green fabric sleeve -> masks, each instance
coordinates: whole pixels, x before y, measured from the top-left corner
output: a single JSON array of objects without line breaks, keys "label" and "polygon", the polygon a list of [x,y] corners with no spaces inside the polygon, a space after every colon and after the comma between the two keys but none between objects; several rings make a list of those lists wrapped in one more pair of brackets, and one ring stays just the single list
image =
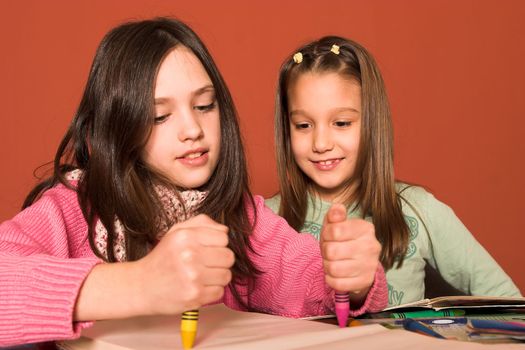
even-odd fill
[{"label": "green fabric sleeve", "polygon": [[491,296],[521,296],[520,292],[511,279],[461,222],[450,207],[439,201],[431,194],[420,188],[415,191],[424,191],[426,195],[419,197],[423,202],[418,205],[422,212],[424,222],[429,232],[431,250],[433,258],[428,261],[442,276],[446,281],[456,288],[470,295]]}]

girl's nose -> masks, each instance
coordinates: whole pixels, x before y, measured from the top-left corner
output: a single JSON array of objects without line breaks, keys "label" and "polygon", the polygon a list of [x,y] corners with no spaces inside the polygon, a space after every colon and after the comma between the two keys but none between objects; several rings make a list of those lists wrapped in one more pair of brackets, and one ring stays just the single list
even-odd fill
[{"label": "girl's nose", "polygon": [[180,123],[179,126],[178,137],[181,142],[190,141],[194,141],[200,139],[203,135],[203,130],[200,124],[198,117],[194,115],[193,111],[187,111],[181,115],[178,121]]},{"label": "girl's nose", "polygon": [[323,153],[332,150],[334,145],[333,140],[330,134],[326,129],[322,128],[317,128],[314,132],[313,137],[312,148],[314,152],[319,153]]}]

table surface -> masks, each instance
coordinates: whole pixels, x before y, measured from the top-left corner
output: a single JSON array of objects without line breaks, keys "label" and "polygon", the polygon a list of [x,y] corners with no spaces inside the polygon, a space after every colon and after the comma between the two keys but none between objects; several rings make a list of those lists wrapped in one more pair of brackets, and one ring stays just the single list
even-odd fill
[{"label": "table surface", "polygon": [[[292,319],[277,316],[255,313],[234,311],[223,305],[213,305],[200,310],[198,330],[194,349],[256,349],[305,349],[328,349],[332,350],[345,349],[385,349],[393,350],[400,349],[463,349],[495,349],[525,349],[525,344],[483,344],[450,340],[442,340],[398,329],[391,330],[377,324],[355,327],[339,328],[331,324],[313,321]],[[166,349],[173,350],[182,348],[179,332],[180,316],[154,316],[150,317],[140,317],[121,320],[99,321],[92,328],[86,329],[79,340],[58,343],[61,348],[69,350],[123,350],[128,349],[157,350]]]}]

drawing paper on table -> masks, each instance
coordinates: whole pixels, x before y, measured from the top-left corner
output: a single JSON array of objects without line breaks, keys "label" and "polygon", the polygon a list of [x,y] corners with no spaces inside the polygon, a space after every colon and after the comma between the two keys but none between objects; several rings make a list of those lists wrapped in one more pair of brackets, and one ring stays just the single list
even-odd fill
[{"label": "drawing paper on table", "polygon": [[[223,305],[216,305],[200,308],[199,329],[193,349],[234,350],[246,349],[255,350],[270,350],[293,349],[310,350],[319,349],[342,350],[355,349],[380,350],[423,349],[427,350],[442,349],[445,341],[447,350],[459,349],[464,350],[477,349],[484,350],[517,349],[524,350],[521,344],[507,344],[489,345],[436,339],[402,330],[390,330],[377,324],[354,327],[340,328],[334,325],[256,313],[240,312],[232,310]],[[59,346],[64,349],[73,350],[128,350],[132,349],[151,350],[170,350],[183,349],[179,331],[180,315],[172,316],[156,316],[96,322],[92,328],[84,330],[79,340],[60,342]]]}]

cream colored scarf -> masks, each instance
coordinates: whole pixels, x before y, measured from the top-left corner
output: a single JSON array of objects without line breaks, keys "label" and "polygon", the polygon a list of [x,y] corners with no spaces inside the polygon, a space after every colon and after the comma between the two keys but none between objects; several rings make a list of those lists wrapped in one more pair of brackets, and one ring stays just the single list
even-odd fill
[{"label": "cream colored scarf", "polygon": [[[155,185],[155,190],[160,199],[165,211],[165,215],[170,221],[175,223],[184,221],[195,215],[195,211],[205,198],[207,193],[195,190],[188,190],[179,192],[182,203],[176,194],[171,190],[159,185]],[[126,261],[125,238],[123,225],[118,218],[115,218],[114,225],[116,236],[113,249],[115,257],[119,261]],[[107,230],[98,219],[95,228],[95,245],[99,252],[107,259],[106,246],[107,248]],[[79,181],[83,170],[77,169],[66,174],[66,179],[70,181]],[[158,219],[160,228],[158,236],[159,239],[170,229],[165,222],[163,222],[160,217]]]}]

